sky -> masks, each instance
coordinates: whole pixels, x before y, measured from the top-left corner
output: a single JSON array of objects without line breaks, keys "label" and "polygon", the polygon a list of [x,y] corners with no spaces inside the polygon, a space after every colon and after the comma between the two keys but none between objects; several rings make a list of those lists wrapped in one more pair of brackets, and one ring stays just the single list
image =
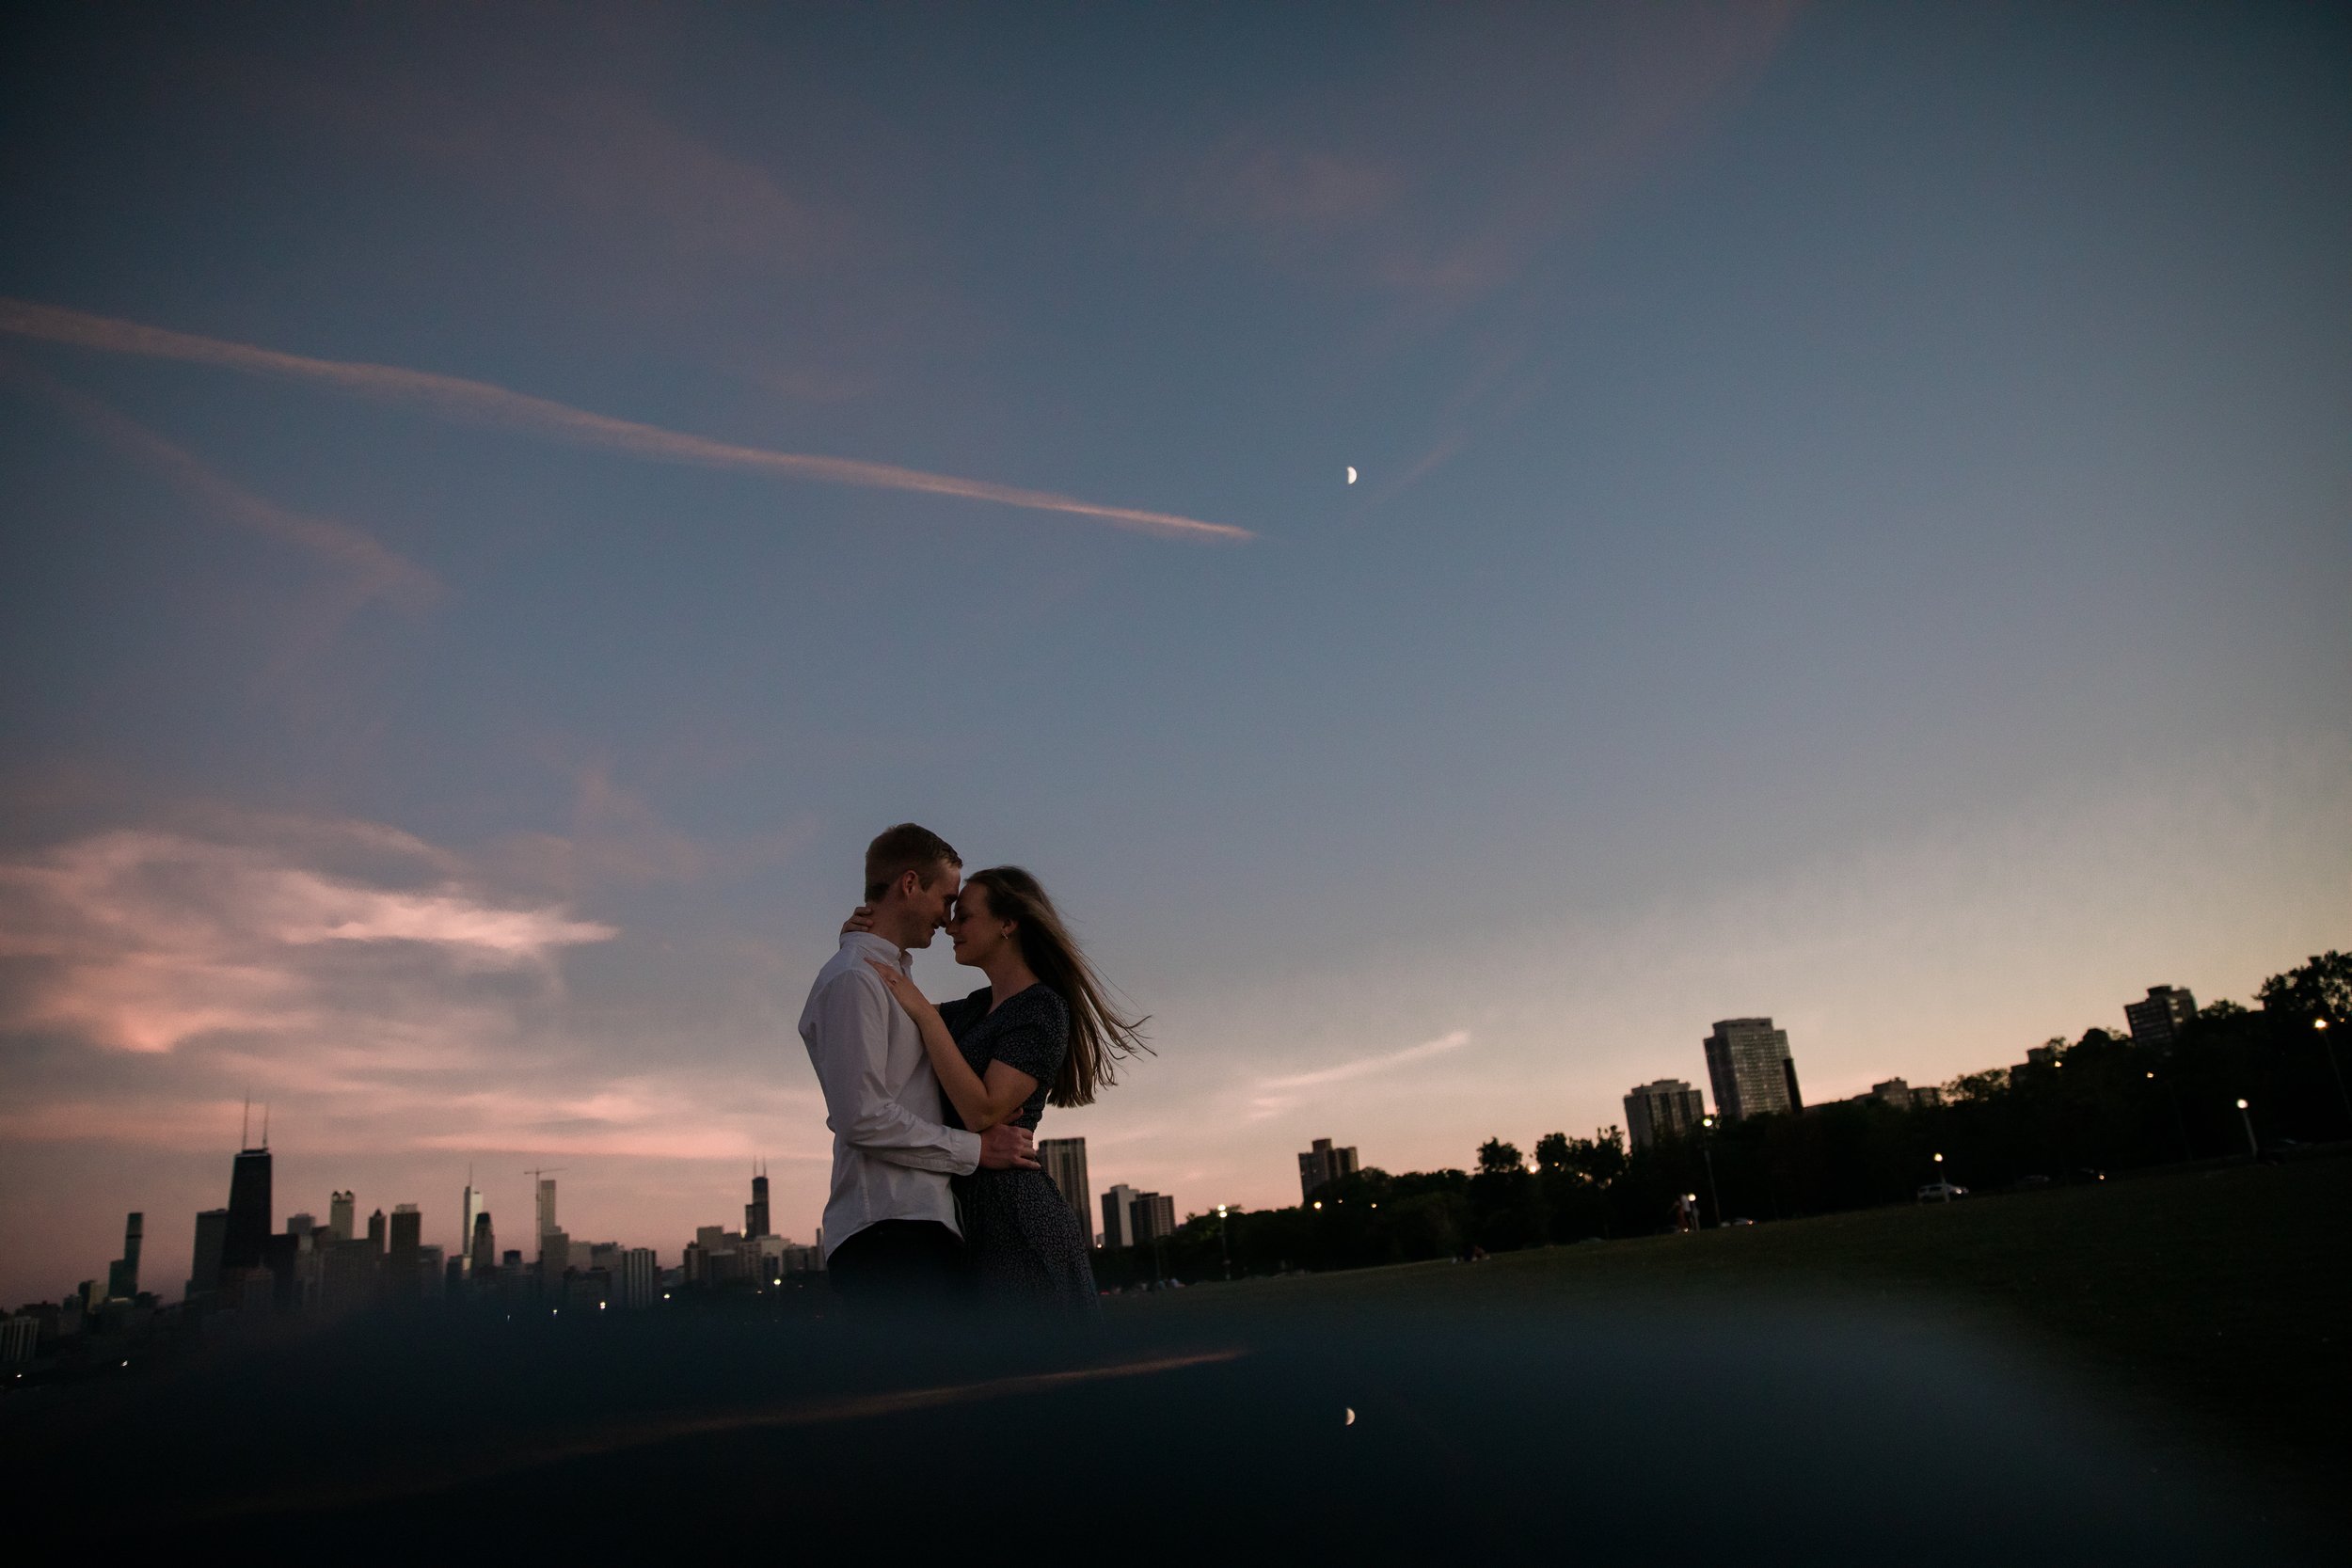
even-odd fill
[{"label": "sky", "polygon": [[[176,1296],[198,1210],[223,1204],[245,1098],[268,1106],[279,1214],[419,1203],[428,1242],[453,1246],[469,1171],[506,1247],[528,1245],[529,1167],[559,1167],[565,1228],[676,1255],[697,1224],[739,1224],[754,1159],[770,1164],[777,1229],[807,1242],[823,1207],[830,1135],[795,1022],[881,828],[907,818],[1041,878],[1155,1045],[1091,1108],[1049,1112],[1041,1133],[1087,1138],[1092,1181],[1171,1193],[1179,1214],[1296,1200],[1295,1152],[1327,1135],[1388,1170],[1469,1165],[1480,1142],[1620,1125],[1629,1086],[1703,1072],[1712,1021],[1764,1013],[1787,1029],[1808,1100],[2008,1064],[2164,983],[2232,999],[2352,930],[2352,21],[2328,7],[1540,7],[131,8],[12,12],[0,79],[0,1302],[59,1296],[116,1257],[125,1211],[146,1213],[146,1284]],[[977,987],[940,946],[914,968],[934,998]]]}]

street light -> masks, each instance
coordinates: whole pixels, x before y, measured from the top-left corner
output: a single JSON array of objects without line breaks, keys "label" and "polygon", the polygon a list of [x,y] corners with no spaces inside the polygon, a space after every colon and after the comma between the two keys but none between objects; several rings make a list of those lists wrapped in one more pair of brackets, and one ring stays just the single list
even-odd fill
[{"label": "street light", "polygon": [[1219,1204],[1215,1211],[1219,1220],[1220,1245],[1224,1278],[1230,1282],[1231,1273],[1229,1232],[1230,1222],[1227,1205]]},{"label": "street light", "polygon": [[2235,1103],[2240,1112],[2249,1142],[2250,1157],[2259,1159],[2260,1153],[2259,1145],[2251,1122],[2249,1102],[2245,1098],[2239,1098]]},{"label": "street light", "polygon": [[1948,1176],[1942,1169],[1946,1157],[1940,1152],[1935,1152],[1932,1159],[1938,1167],[1937,1174],[1942,1201],[1947,1203],[1951,1200],[1952,1191]]},{"label": "street light", "polygon": [[2323,1051],[2327,1057],[2339,1090],[2339,1097],[2348,1122],[2352,1122],[2352,1092],[2347,1092],[2344,1077],[2333,1048],[2332,1037],[2328,1034],[2329,1024],[2328,1019],[2320,1018],[2313,1021],[2313,1030],[2320,1035]]},{"label": "street light", "polygon": [[1702,1151],[1708,1180],[1710,1203],[1714,1212],[1714,1225],[1720,1228],[1724,1222],[1720,1198],[1711,1159],[1711,1136],[1717,1118],[1710,1115],[1702,1117]]}]

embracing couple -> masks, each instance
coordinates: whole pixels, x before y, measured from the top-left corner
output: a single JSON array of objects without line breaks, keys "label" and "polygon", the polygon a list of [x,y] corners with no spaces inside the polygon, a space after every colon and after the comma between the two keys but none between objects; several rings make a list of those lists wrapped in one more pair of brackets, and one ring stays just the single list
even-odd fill
[{"label": "embracing couple", "polygon": [[[940,1306],[969,1299],[1018,1310],[1092,1316],[1098,1309],[1086,1226],[1034,1157],[1034,1132],[1045,1106],[1084,1106],[1113,1081],[1112,1061],[1141,1047],[1136,1024],[1107,1007],[1103,988],[1034,876],[1006,865],[961,876],[961,857],[936,833],[904,823],[879,835],[866,852],[865,902],[843,927],[838,953],[818,972],[799,1024],[823,1092],[834,1146],[831,1189],[823,1221],[826,1265],[837,1293],[862,1311],[894,1305]],[[911,950],[929,946],[938,928],[947,930],[958,963],[981,970],[990,983],[960,1000],[933,1006],[911,980]]]}]

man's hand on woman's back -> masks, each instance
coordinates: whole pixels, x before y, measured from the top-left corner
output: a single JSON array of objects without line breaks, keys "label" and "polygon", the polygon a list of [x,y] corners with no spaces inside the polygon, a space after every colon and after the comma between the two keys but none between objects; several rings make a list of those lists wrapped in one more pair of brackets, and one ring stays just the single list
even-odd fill
[{"label": "man's hand on woman's back", "polygon": [[1034,1134],[1030,1130],[1009,1123],[1000,1123],[981,1134],[980,1168],[995,1170],[1041,1168],[1034,1156]]}]

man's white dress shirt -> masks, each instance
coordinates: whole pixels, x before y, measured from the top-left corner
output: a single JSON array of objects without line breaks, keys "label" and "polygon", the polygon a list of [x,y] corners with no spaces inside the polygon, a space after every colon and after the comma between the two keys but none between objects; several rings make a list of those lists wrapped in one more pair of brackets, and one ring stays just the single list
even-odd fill
[{"label": "man's white dress shirt", "polygon": [[980,1136],[942,1125],[942,1095],[915,1025],[866,962],[868,958],[910,971],[910,956],[896,944],[868,933],[849,932],[812,987],[798,1025],[822,1088],[834,1140],[831,1191],[823,1217],[825,1256],[867,1226],[886,1220],[937,1221],[961,1234],[947,1177],[978,1167]]}]

